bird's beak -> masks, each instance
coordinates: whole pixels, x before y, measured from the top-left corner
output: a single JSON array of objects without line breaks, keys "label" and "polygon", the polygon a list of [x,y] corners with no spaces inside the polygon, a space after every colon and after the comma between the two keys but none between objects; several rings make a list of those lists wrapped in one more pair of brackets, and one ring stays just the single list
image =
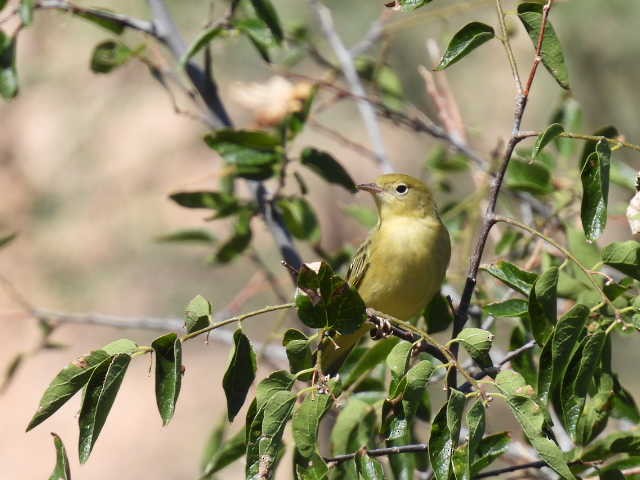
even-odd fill
[{"label": "bird's beak", "polygon": [[369,183],[365,184],[360,184],[356,186],[358,190],[361,190],[366,191],[373,194],[377,194],[383,192],[383,190],[380,186],[375,183]]}]

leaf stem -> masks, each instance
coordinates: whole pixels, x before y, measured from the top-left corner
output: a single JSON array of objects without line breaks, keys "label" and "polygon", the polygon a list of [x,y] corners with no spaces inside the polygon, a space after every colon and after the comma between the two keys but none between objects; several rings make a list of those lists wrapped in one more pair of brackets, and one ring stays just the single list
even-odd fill
[{"label": "leaf stem", "polygon": [[[607,141],[613,148],[618,147],[623,147],[640,152],[640,145],[625,141],[619,138],[610,138],[602,136],[591,135],[568,132],[559,133],[559,137],[566,138],[596,142],[603,140]],[[522,131],[517,136],[522,139],[533,137],[537,137],[543,133],[539,131]]]},{"label": "leaf stem", "polygon": [[505,18],[505,14],[502,5],[501,0],[496,0],[496,7],[501,33],[499,39],[503,45],[506,52],[509,64],[517,91],[519,95],[523,93],[522,85],[515,56],[512,49],[508,34]]},{"label": "leaf stem", "polygon": [[290,309],[294,307],[295,303],[292,302],[273,306],[267,306],[260,309],[249,312],[232,317],[213,324],[199,330],[187,334],[181,337],[182,342],[186,341],[208,332],[232,323],[241,322],[249,318],[274,311]]}]

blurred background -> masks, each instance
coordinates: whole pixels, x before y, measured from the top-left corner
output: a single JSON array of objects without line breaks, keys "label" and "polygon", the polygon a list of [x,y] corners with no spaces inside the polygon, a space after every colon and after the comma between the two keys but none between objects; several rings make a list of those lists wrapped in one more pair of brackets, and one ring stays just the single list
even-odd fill
[{"label": "blurred background", "polygon": [[[167,198],[174,191],[216,188],[220,161],[201,139],[207,128],[187,116],[175,113],[168,95],[136,61],[107,76],[89,71],[92,47],[110,35],[91,24],[58,12],[37,11],[34,25],[21,33],[17,54],[22,93],[14,100],[0,104],[0,234],[18,230],[20,236],[0,253],[0,272],[33,307],[73,313],[96,312],[121,316],[181,317],[188,300],[200,293],[220,308],[247,310],[277,301],[253,260],[245,256],[225,266],[206,263],[212,247],[158,243],[154,238],[184,228],[206,228],[221,240],[230,234],[230,225],[224,221],[204,224],[205,212],[181,208]],[[44,424],[25,435],[24,430],[50,380],[69,360],[123,336],[148,345],[160,332],[68,324],[56,329],[53,339],[67,348],[43,351],[26,359],[0,398],[0,457],[4,478],[47,478],[55,461],[49,431],[58,432],[68,448],[74,477],[98,480],[116,478],[196,479],[199,455],[212,426],[225,414],[221,382],[229,346],[216,341],[190,343],[184,352],[186,372],[175,418],[163,429],[155,407],[153,380],[146,359],[133,362],[89,463],[78,468],[76,451],[79,398],[73,399]],[[583,134],[606,124],[615,124],[630,142],[640,142],[640,103],[636,89],[640,82],[638,27],[640,3],[627,0],[557,0],[551,19],[565,51],[573,96],[584,108]],[[430,38],[443,47],[454,32],[473,19],[496,25],[493,0],[438,0],[412,14],[392,13],[387,22],[389,63],[399,75],[406,98],[435,119],[435,110],[417,66],[433,66],[425,45]],[[446,77],[459,106],[471,144],[486,156],[510,135],[515,91],[501,45],[494,40],[446,71]],[[214,42],[214,66],[222,94],[238,127],[253,128],[256,118],[237,98],[238,82],[266,82],[278,72],[263,62],[243,37]],[[297,168],[309,183],[311,202],[320,217],[322,246],[331,251],[344,244],[358,245],[367,229],[342,211],[349,204],[372,205],[366,195],[351,195]],[[5,287],[0,293],[0,368],[5,368],[16,354],[32,350],[38,340],[38,326]],[[395,169],[432,180],[423,167],[436,142],[382,121],[384,142]],[[293,144],[293,153],[310,144],[333,153],[358,183],[372,180],[380,173],[375,162],[311,125]],[[358,41],[385,9],[382,0],[329,1],[339,33],[349,46]],[[540,69],[522,128],[535,130],[544,129],[563,94],[546,71]],[[353,101],[343,101],[317,115],[317,120],[359,143],[370,145]],[[320,50],[330,59],[335,59],[305,1],[273,0],[285,24],[310,24]],[[255,254],[268,265],[288,295],[292,288],[269,235],[258,218],[253,220]],[[188,42],[196,36],[209,13],[209,2],[171,2],[171,7]],[[615,360],[625,386],[638,395],[640,384],[631,372],[638,340],[618,339]],[[629,191],[616,191],[604,242],[630,238],[623,207],[630,198]],[[528,72],[532,54],[531,41],[513,16],[509,16],[515,51],[523,72]],[[251,338],[267,341],[280,320],[276,315],[256,318],[244,327]],[[144,1],[102,1],[99,6],[144,18],[149,15]],[[459,289],[468,256],[455,247],[449,281]],[[316,78],[323,70],[305,59],[294,70]],[[640,169],[639,157],[620,150],[613,159]],[[305,261],[318,258],[310,248],[300,244]],[[223,2],[213,2],[214,18],[227,8]],[[240,478],[240,466],[220,478]],[[130,32],[125,36],[133,45],[144,39]],[[167,54],[158,47],[148,47],[157,59]],[[507,13],[514,13],[516,2],[503,1]],[[289,469],[282,465],[279,477],[288,479]],[[455,200],[456,191],[440,201]],[[96,7],[94,1],[76,3]]]}]

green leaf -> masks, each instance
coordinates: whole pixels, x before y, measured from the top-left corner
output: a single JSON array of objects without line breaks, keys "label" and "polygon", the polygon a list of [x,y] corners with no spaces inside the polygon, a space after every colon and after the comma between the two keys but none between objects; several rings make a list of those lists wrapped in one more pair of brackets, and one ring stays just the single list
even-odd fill
[{"label": "green leaf", "polygon": [[0,236],[0,249],[5,247],[11,243],[17,236],[17,232],[14,232],[9,234]]},{"label": "green leaf", "polygon": [[583,411],[583,413],[579,420],[576,431],[576,443],[579,445],[587,445],[603,431],[607,424],[612,408],[612,402],[614,395],[614,382],[612,376],[606,373],[602,373],[595,378],[596,391],[586,402]]},{"label": "green leaf", "polygon": [[247,19],[235,20],[233,23],[234,27],[248,38],[265,62],[270,63],[271,61],[269,50],[277,44],[276,40],[267,25],[261,20],[257,18],[245,18]]},{"label": "green leaf", "polygon": [[304,324],[313,328],[321,328],[328,327],[333,328],[340,334],[352,333],[359,329],[365,319],[365,305],[355,289],[343,279],[334,273],[326,263],[322,262],[317,273],[305,264],[301,267],[298,275],[296,295],[295,300],[299,318]]},{"label": "green leaf", "polygon": [[[541,52],[542,63],[560,86],[565,89],[569,89],[568,71],[564,59],[563,51],[554,29],[551,23],[547,21],[544,33]],[[518,4],[518,15],[533,43],[535,49],[537,47],[542,26],[543,12],[543,5],[539,3],[527,2]]]},{"label": "green leaf", "polygon": [[186,229],[177,231],[171,233],[156,237],[155,241],[163,243],[196,243],[213,244],[216,240],[215,236],[208,231],[203,229]]},{"label": "green leaf", "polygon": [[579,356],[579,365],[575,376],[569,377],[568,374],[563,383],[561,398],[562,402],[562,417],[564,426],[571,437],[575,438],[578,423],[584,407],[589,386],[593,377],[593,374],[600,362],[607,335],[603,330],[598,330],[586,338]]},{"label": "green leaf", "polygon": [[253,349],[249,340],[239,327],[234,334],[234,347],[231,353],[229,362],[223,380],[223,387],[226,396],[228,416],[229,422],[233,420],[243,405],[247,394],[252,383],[255,378],[256,368],[256,358]]},{"label": "green leaf", "polygon": [[173,416],[175,410],[175,406],[180,392],[182,375],[181,373],[182,365],[182,345],[180,340],[175,333],[168,333],[156,339],[152,343],[152,347],[156,355],[155,382],[155,389],[156,401],[160,415],[163,421],[163,425],[167,425]]},{"label": "green leaf", "polygon": [[322,418],[331,406],[333,402],[331,394],[327,393],[314,392],[308,394],[293,415],[292,424],[292,431],[294,440],[297,450],[303,457],[308,458],[312,456],[316,451],[318,442],[317,438],[319,425]]},{"label": "green leaf", "polygon": [[457,62],[486,42],[494,38],[495,35],[494,30],[491,26],[478,22],[471,22],[465,26],[455,34],[449,43],[443,56],[439,64],[434,70],[442,70]]},{"label": "green leaf", "polygon": [[220,192],[212,191],[194,191],[192,192],[180,192],[170,195],[170,199],[182,206],[188,208],[194,208],[211,209],[216,211],[215,219],[226,217],[237,212],[239,207],[237,199],[232,195]]},{"label": "green leaf", "polygon": [[448,150],[438,145],[433,151],[427,160],[426,164],[429,169],[438,170],[444,172],[455,172],[464,171],[469,168],[469,161],[465,156],[456,154],[452,155]]},{"label": "green leaf", "polygon": [[299,197],[294,198],[282,198],[278,199],[277,204],[282,213],[286,225],[290,233],[296,238],[314,242],[319,240],[320,236],[320,230],[318,221],[315,212],[306,199]]},{"label": "green leaf", "polygon": [[596,153],[596,147],[601,137],[612,139],[619,138],[619,133],[616,127],[609,125],[600,128],[594,132],[591,136],[598,138],[593,140],[588,140],[584,142],[584,147],[581,156],[579,166],[580,170],[584,169],[585,164],[588,158],[591,154]]},{"label": "green leaf", "polygon": [[486,436],[486,437],[481,440],[478,447],[475,455],[472,459],[471,469],[470,473],[472,477],[488,466],[501,456],[508,451],[508,446],[511,441],[511,436],[507,431]]},{"label": "green leaf", "polygon": [[214,39],[224,32],[224,28],[219,25],[214,25],[200,32],[200,33],[179,60],[179,64],[180,68],[184,68],[191,58],[199,53],[203,49],[209,45]]},{"label": "green leaf", "polygon": [[508,300],[490,303],[483,306],[483,310],[487,315],[491,315],[495,317],[520,317],[528,313],[528,301],[523,299],[508,299]]},{"label": "green leaf", "polygon": [[273,477],[277,463],[283,453],[284,447],[282,440],[284,429],[291,416],[297,398],[295,394],[287,391],[276,391],[266,402],[263,412],[259,436],[256,443],[247,443],[247,452],[246,478],[253,480],[269,479]]},{"label": "green leaf", "polygon": [[310,458],[303,458],[296,450],[294,453],[294,463],[296,480],[327,480],[329,473],[329,468],[321,456],[317,454],[313,454]]},{"label": "green leaf", "polygon": [[369,208],[356,205],[348,205],[343,208],[344,212],[353,218],[357,221],[363,226],[370,229],[376,225],[378,221],[378,217],[377,213],[373,210]]},{"label": "green leaf", "polygon": [[495,336],[490,332],[483,329],[470,327],[462,330],[455,339],[462,345],[474,361],[482,368],[490,368],[493,364],[489,354],[493,340]]},{"label": "green leaf", "polygon": [[393,378],[397,379],[404,376],[409,366],[413,345],[411,342],[405,341],[399,341],[392,349],[389,353],[386,359],[386,363]]},{"label": "green leaf", "polygon": [[[283,346],[285,346],[286,354],[289,361],[290,369],[291,373],[295,374],[302,370],[310,369],[313,365],[313,359],[310,347],[310,340],[301,332],[294,329],[288,329],[283,336]],[[310,379],[310,372],[309,374],[301,376],[300,379],[305,381]]]},{"label": "green leaf", "polygon": [[524,271],[517,266],[507,261],[500,261],[496,264],[482,267],[482,269],[508,286],[518,292],[529,297],[529,293],[537,277],[535,273]]},{"label": "green leaf", "polygon": [[3,98],[8,99],[14,98],[18,93],[19,88],[15,60],[16,62],[16,36],[9,37],[0,29],[0,94]]},{"label": "green leaf", "polygon": [[198,295],[190,301],[185,310],[185,326],[188,333],[191,333],[200,330],[209,326],[211,321],[212,307],[210,303],[205,298],[200,295]]},{"label": "green leaf", "polygon": [[541,151],[552,141],[565,131],[563,126],[558,123],[553,123],[546,128],[538,137],[535,145],[531,155],[531,159],[532,161],[536,159]]},{"label": "green leaf", "polygon": [[614,242],[605,247],[602,251],[602,261],[606,264],[635,279],[640,281],[640,242],[629,240],[624,242]]},{"label": "green leaf", "polygon": [[251,209],[242,209],[238,215],[235,222],[233,234],[221,245],[215,255],[215,261],[222,264],[227,263],[241,255],[247,249],[251,242],[252,234],[250,223],[254,213]]},{"label": "green leaf", "polygon": [[533,388],[525,383],[524,377],[512,370],[503,370],[496,376],[496,386],[506,397],[508,404],[522,428],[526,437],[544,461],[563,478],[570,480],[575,480],[575,476],[571,472],[559,447],[553,442],[543,436],[543,427],[545,423],[545,410],[535,401]]},{"label": "green leaf", "polygon": [[609,179],[611,151],[607,140],[600,140],[596,147],[596,152],[589,155],[584,163],[581,172],[581,177],[583,190],[583,194],[581,208],[581,216],[583,228],[587,239],[591,241],[596,240],[601,234],[606,226],[607,218],[607,211],[609,187]]},{"label": "green leaf", "polygon": [[108,40],[102,42],[95,47],[92,55],[91,64],[91,70],[96,73],[108,73],[128,62],[137,52],[131,49],[123,43],[115,40]]},{"label": "green leaf", "polygon": [[465,395],[456,389],[451,389],[449,399],[447,403],[447,426],[452,442],[453,449],[458,445],[462,421],[462,417],[466,400]]},{"label": "green leaf", "polygon": [[339,185],[352,192],[357,192],[355,183],[349,174],[339,162],[329,153],[309,147],[303,150],[300,159],[302,164],[310,169],[328,182]]},{"label": "green leaf", "polygon": [[104,17],[94,12],[101,12],[110,13],[108,10],[92,8],[92,11],[73,11],[72,13],[76,16],[89,21],[111,32],[119,35],[123,32],[125,28],[122,22]]},{"label": "green leaf", "polygon": [[245,431],[243,429],[232,437],[221,442],[219,446],[205,465],[203,469],[201,478],[210,478],[215,473],[224,468],[243,456],[245,453],[246,446],[245,441]]},{"label": "green leaf", "polygon": [[556,323],[557,309],[557,288],[559,272],[558,267],[552,267],[547,270],[537,278],[530,292],[529,299],[529,315],[532,333],[538,345],[543,346],[551,334]]},{"label": "green leaf", "polygon": [[284,36],[277,12],[270,0],[250,0],[258,17],[267,25],[276,41],[279,43],[283,40]]},{"label": "green leaf", "polygon": [[467,413],[468,436],[469,452],[470,457],[473,458],[480,447],[485,430],[485,408],[482,401],[478,400],[469,410]]},{"label": "green leaf", "polygon": [[342,384],[344,389],[346,389],[366,373],[370,372],[373,368],[384,361],[394,347],[401,340],[396,337],[390,337],[374,343],[374,345],[367,349],[364,355],[360,357],[353,367],[341,373],[342,373]]},{"label": "green leaf", "polygon": [[20,352],[15,354],[8,364],[4,371],[4,375],[0,383],[0,395],[6,391],[19,369],[26,357],[26,353]]},{"label": "green leaf", "polygon": [[453,454],[454,444],[447,425],[447,403],[440,410],[433,421],[429,440],[428,444],[429,456],[436,480],[449,480],[449,476],[451,471],[451,458]]},{"label": "green leaf", "polygon": [[274,175],[276,166],[282,162],[283,157],[279,149],[281,142],[278,138],[261,131],[222,129],[206,135],[204,139],[208,146],[217,152],[229,166],[230,171],[236,176],[252,180],[265,180]]},{"label": "green leaf", "polygon": [[538,394],[541,401],[546,404],[550,394],[563,380],[571,359],[576,351],[579,343],[579,338],[589,314],[589,309],[583,305],[575,305],[559,319],[552,336],[544,347],[540,363],[540,371],[538,379]]},{"label": "green leaf", "polygon": [[453,456],[452,463],[456,480],[471,480],[471,463],[481,443],[485,428],[485,408],[482,401],[477,401],[469,410],[466,417],[468,428],[468,442],[455,449]]},{"label": "green leaf", "polygon": [[524,191],[534,194],[542,195],[550,193],[554,190],[551,180],[551,174],[548,168],[544,165],[540,163],[531,163],[513,158],[509,163],[505,181],[505,185],[512,190]]},{"label": "green leaf", "polygon": [[[532,349],[521,353],[511,360],[511,367],[523,376],[528,384],[534,385],[537,381],[537,377],[536,366],[533,357]],[[525,330],[521,325],[517,325],[513,330],[511,334],[509,348],[510,351],[514,351],[522,347],[528,342],[530,338]]]},{"label": "green leaf", "polygon": [[353,396],[348,398],[344,406],[338,415],[330,436],[332,448],[331,450],[333,454],[339,454],[348,453],[349,445],[349,439],[353,433],[363,421],[366,416],[374,412],[373,407],[368,403],[356,397]]},{"label": "green leaf", "polygon": [[107,360],[110,356],[120,353],[133,353],[137,347],[136,343],[123,339],[112,343],[99,350],[93,351],[76,359],[60,371],[52,381],[40,400],[39,407],[27,427],[27,432],[45,420],[54,413],[88,382],[91,375],[96,367]]},{"label": "green leaf", "polygon": [[55,433],[50,433],[53,437],[54,445],[56,452],[56,463],[53,471],[48,480],[71,480],[71,476],[69,463],[65,447],[60,437]]},{"label": "green leaf", "polygon": [[369,456],[366,452],[357,453],[356,460],[357,470],[360,478],[364,480],[382,480],[385,478],[384,471],[380,462],[374,458]]},{"label": "green leaf", "polygon": [[26,26],[30,26],[33,21],[33,13],[35,9],[35,0],[20,0],[20,16],[22,23]]},{"label": "green leaf", "polygon": [[431,2],[433,0],[396,0],[395,5],[392,1],[392,3],[386,5],[388,6],[393,6],[394,9],[399,7],[400,10],[404,12],[409,12],[421,7]]},{"label": "green leaf", "polygon": [[442,294],[438,293],[432,299],[425,309],[423,314],[427,324],[427,331],[429,334],[441,332],[447,330],[453,322],[453,315],[447,299]]},{"label": "green leaf", "polygon": [[118,353],[98,365],[93,371],[86,387],[78,422],[80,430],[79,441],[79,453],[80,463],[86,462],[105,423],[121,384],[131,359],[131,355],[124,353]]}]

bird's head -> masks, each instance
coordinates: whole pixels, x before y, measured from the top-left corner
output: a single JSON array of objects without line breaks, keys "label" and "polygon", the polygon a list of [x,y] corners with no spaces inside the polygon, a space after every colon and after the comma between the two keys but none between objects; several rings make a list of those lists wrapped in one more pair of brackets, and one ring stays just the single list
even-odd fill
[{"label": "bird's head", "polygon": [[420,218],[437,215],[432,195],[427,186],[421,181],[409,175],[394,173],[380,176],[372,183],[357,185],[357,188],[372,194],[378,208],[380,219],[383,220],[390,216],[398,216]]}]

